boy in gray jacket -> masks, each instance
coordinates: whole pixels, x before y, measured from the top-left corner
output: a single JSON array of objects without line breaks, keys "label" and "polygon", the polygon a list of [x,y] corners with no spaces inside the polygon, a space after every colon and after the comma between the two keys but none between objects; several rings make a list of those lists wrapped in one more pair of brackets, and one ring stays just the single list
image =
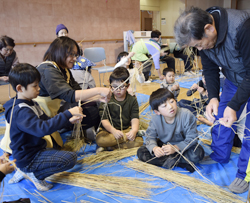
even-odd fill
[{"label": "boy in gray jacket", "polygon": [[146,147],[145,145],[139,148],[137,152],[137,155],[140,160],[154,165],[161,166],[170,170],[175,164],[180,167],[185,168],[192,173],[194,170],[192,166],[188,164],[186,160],[178,154],[175,150],[176,149],[180,152],[191,162],[196,163],[203,159],[204,155],[204,149],[199,145],[196,149],[197,143],[197,139],[198,135],[196,123],[196,118],[189,110],[177,107],[176,101],[173,94],[169,90],[164,88],[160,88],[152,93],[149,100],[151,108],[153,109],[156,115],[153,116],[149,124],[149,126],[146,132]]}]

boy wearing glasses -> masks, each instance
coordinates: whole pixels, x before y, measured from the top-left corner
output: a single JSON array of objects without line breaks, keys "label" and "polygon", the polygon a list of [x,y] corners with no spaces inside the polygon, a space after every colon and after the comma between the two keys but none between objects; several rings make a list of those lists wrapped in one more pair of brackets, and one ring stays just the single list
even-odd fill
[{"label": "boy wearing glasses", "polygon": [[131,148],[141,146],[143,143],[143,139],[140,137],[136,137],[137,133],[139,129],[139,108],[138,103],[136,97],[131,96],[127,91],[129,84],[129,73],[127,69],[123,67],[117,67],[110,76],[109,80],[110,84],[111,91],[113,92],[112,96],[108,104],[101,103],[99,110],[101,120],[102,128],[99,132],[96,137],[96,142],[99,147],[96,152],[100,152],[108,149],[123,148]]}]

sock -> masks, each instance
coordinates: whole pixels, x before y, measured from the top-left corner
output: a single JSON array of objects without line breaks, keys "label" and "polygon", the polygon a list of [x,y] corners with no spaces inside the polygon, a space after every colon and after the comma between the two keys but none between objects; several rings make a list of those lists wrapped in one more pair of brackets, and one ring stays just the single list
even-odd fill
[{"label": "sock", "polygon": [[234,181],[231,183],[229,187],[230,191],[231,191],[235,193],[243,193],[247,191],[248,191],[249,185],[249,183],[242,179],[236,177]]},{"label": "sock", "polygon": [[10,184],[15,183],[17,183],[23,179],[24,179],[24,177],[22,173],[23,172],[21,172],[18,170],[17,170],[14,175],[9,181],[8,183]]},{"label": "sock", "polygon": [[178,163],[177,166],[185,169],[192,173],[196,170],[189,164],[187,163]]},{"label": "sock", "polygon": [[[36,188],[40,191],[48,191],[51,187],[51,185],[52,184],[46,183],[49,184],[50,186],[45,186],[44,180],[39,180],[35,177],[34,173],[26,173],[26,174],[32,181]],[[53,185],[52,186],[53,188]]]}]

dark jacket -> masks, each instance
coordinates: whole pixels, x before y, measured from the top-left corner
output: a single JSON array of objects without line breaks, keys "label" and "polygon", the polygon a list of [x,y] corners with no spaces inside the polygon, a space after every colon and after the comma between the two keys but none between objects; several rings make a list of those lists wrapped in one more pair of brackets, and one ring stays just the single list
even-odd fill
[{"label": "dark jacket", "polygon": [[[10,130],[10,141],[11,139],[10,147],[12,151],[13,158],[17,160],[16,163],[17,167],[22,168],[28,165],[34,158],[38,152],[46,148],[46,141],[42,137],[46,135],[49,135],[56,131],[65,127],[72,124],[68,121],[72,116],[69,110],[59,114],[52,118],[49,117],[44,113],[36,102],[25,100],[20,99],[16,99],[13,112]],[[13,98],[4,104],[5,112],[5,117],[8,123],[10,123],[11,114],[14,98]]]},{"label": "dark jacket", "polygon": [[218,7],[212,7],[206,10],[213,16],[215,22],[215,26],[217,31],[217,40],[214,48],[200,51],[200,55],[202,59],[202,63],[205,77],[206,83],[210,85],[207,86],[210,100],[212,98],[219,98],[220,83],[219,78],[219,67],[222,67],[222,71],[225,76],[229,80],[239,88],[236,93],[232,99],[227,105],[236,111],[239,110],[240,106],[247,101],[250,95],[250,61],[249,57],[250,51],[250,42],[249,38],[250,34],[250,16],[249,12],[230,9],[226,9]]},{"label": "dark jacket", "polygon": [[0,59],[0,77],[4,76],[8,76],[10,71],[12,67],[13,62],[16,56],[16,52],[13,50],[12,54],[10,56],[6,57],[5,62],[1,56]]},{"label": "dark jacket", "polygon": [[41,80],[39,84],[40,88],[41,88],[39,96],[50,96],[52,100],[53,99],[57,98],[62,99],[70,103],[72,103],[76,102],[75,99],[75,90],[81,90],[80,86],[79,85],[74,79],[71,73],[71,71],[69,71],[70,77],[69,83],[66,82],[67,78],[65,70],[60,68],[59,69],[51,64],[47,63],[38,66],[37,68],[41,76]]}]

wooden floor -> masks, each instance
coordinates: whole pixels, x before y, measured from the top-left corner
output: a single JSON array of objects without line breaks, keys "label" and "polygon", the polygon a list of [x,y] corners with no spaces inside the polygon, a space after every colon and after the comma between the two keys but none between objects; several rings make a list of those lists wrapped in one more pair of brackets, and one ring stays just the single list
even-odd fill
[{"label": "wooden floor", "polygon": [[[140,93],[150,95],[151,93],[161,87],[160,86],[160,85],[161,84],[152,82],[153,83],[147,84],[141,84],[137,86],[137,92]],[[3,85],[5,86],[0,86],[0,103],[3,104],[7,101],[9,100],[9,85]],[[183,88],[181,88],[180,95],[179,93],[178,100],[182,99],[186,99],[190,100],[191,98],[192,97],[187,97],[186,94],[187,89]],[[99,80],[99,76],[98,71],[94,70],[92,70],[92,74],[96,82],[96,86],[100,86]],[[104,78],[104,83],[107,87],[109,84],[108,80],[111,73],[105,73]],[[178,73],[183,72],[184,66],[183,68],[184,64],[180,64],[183,66],[181,67],[176,67],[176,72]],[[10,95],[11,97],[15,96],[15,92],[13,90],[11,86],[10,89]],[[154,75],[157,76],[157,74],[153,66],[152,68],[152,75],[154,78]],[[166,66],[165,64],[161,64],[161,73]],[[197,92],[196,91],[195,97],[200,98],[197,96],[199,96]],[[101,79],[103,83],[103,74],[101,74]],[[109,64],[109,66],[113,66],[116,64]]]}]

